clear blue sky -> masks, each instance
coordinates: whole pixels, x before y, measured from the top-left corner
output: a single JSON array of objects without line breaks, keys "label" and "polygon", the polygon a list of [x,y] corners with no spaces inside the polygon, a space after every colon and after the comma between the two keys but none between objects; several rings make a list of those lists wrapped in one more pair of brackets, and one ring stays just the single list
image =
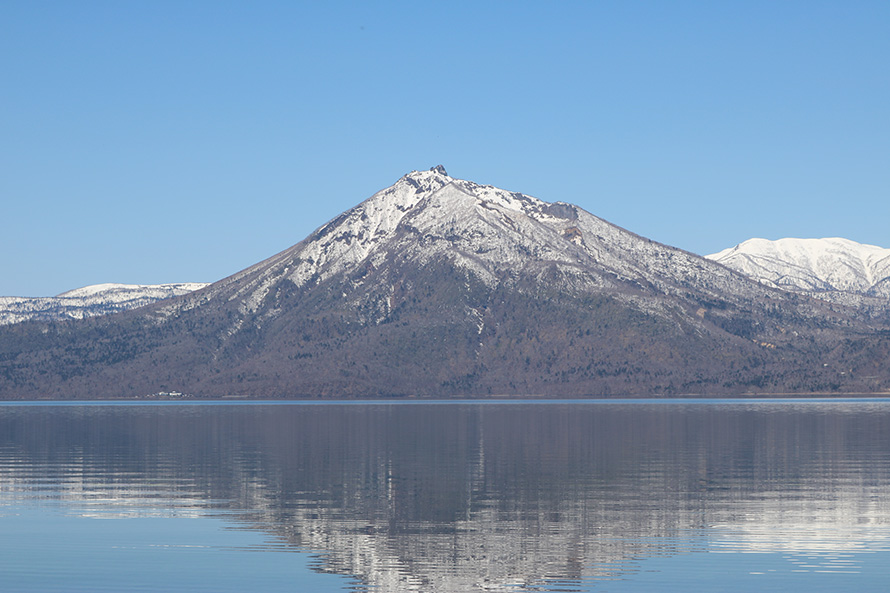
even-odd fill
[{"label": "clear blue sky", "polygon": [[0,296],[45,296],[99,282],[150,283],[218,280],[294,244],[323,223],[411,171],[443,163],[450,175],[554,200],[567,201],[644,236],[705,255],[750,238],[841,236],[890,248],[890,1],[514,2],[387,2],[59,1],[4,0],[0,5]]}]

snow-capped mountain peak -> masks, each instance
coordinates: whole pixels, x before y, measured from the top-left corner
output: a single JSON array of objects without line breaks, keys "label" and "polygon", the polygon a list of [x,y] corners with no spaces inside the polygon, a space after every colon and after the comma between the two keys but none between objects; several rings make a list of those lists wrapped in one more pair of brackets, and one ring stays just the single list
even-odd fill
[{"label": "snow-capped mountain peak", "polygon": [[816,239],[787,238],[776,240],[755,238],[706,257],[736,270],[763,283],[785,289],[823,292],[836,291],[869,294],[879,296],[890,287],[890,249],[860,243],[847,239],[837,237]]},{"label": "snow-capped mountain peak", "polygon": [[377,245],[393,236],[405,213],[413,209],[422,199],[451,183],[452,179],[444,173],[444,169],[440,166],[427,171],[414,171],[405,175],[392,186],[375,194],[354,208],[342,214],[317,230],[305,241],[306,247],[300,255],[300,260],[290,277],[299,287],[317,274],[327,276],[364,260]]},{"label": "snow-capped mountain peak", "polygon": [[[355,207],[325,224],[298,245],[263,263],[262,270],[251,268],[237,278],[259,273],[248,286],[242,286],[231,296],[244,301],[246,311],[256,306],[266,295],[273,279],[283,274],[298,286],[319,282],[343,272],[356,269],[361,265],[379,266],[388,252],[378,248],[383,244],[395,241],[398,235],[422,233],[431,241],[447,236],[449,227],[472,218],[489,220],[479,227],[479,236],[490,236],[491,227],[512,223],[517,214],[541,223],[565,222],[578,218],[574,206],[557,202],[552,204],[515,192],[452,177],[440,165],[425,171],[413,171],[403,176],[393,185],[378,192]],[[561,236],[565,229],[555,231]]]},{"label": "snow-capped mountain peak", "polygon": [[[217,284],[212,292],[238,305],[240,316],[263,309],[271,316],[279,315],[279,296],[292,289],[283,280],[305,291],[335,279],[338,287],[328,289],[344,298],[373,277],[392,286],[399,283],[400,269],[421,269],[429,262],[443,262],[476,278],[491,289],[503,282],[512,283],[517,277],[542,278],[558,269],[570,284],[608,290],[629,299],[628,285],[636,289],[674,292],[703,275],[709,278],[714,290],[725,290],[725,282],[734,282],[732,274],[689,253],[653,243],[565,202],[548,202],[527,195],[452,177],[440,166],[424,171],[413,171],[327,223],[298,244]],[[212,294],[203,292],[195,298],[176,302],[160,313],[168,317],[198,305]],[[657,298],[639,306],[662,308]],[[386,310],[386,296],[381,294],[381,310]],[[233,321],[233,332],[240,326]]]}]

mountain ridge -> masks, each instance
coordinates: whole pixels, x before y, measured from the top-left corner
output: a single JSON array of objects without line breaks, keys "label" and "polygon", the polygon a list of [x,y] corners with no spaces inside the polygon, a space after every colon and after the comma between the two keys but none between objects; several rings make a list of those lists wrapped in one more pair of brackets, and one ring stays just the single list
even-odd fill
[{"label": "mountain ridge", "polygon": [[773,241],[755,238],[706,257],[724,264],[762,282],[788,290],[857,292],[874,296],[890,296],[890,290],[885,294],[874,290],[890,279],[890,250],[872,245],[860,244],[850,239],[836,238],[809,239],[785,238]]},{"label": "mountain ridge", "polygon": [[0,325],[10,324],[34,320],[48,321],[52,320],[75,319],[104,315],[119,311],[137,308],[161,300],[181,295],[205,287],[208,283],[173,283],[154,285],[142,285],[110,283],[85,286],[64,292],[54,297],[0,297]]},{"label": "mountain ridge", "polygon": [[566,202],[552,202],[448,176],[442,167],[410,173],[322,226],[296,245],[200,290],[134,310],[78,322],[18,324],[0,332],[0,397],[129,397],[174,390],[211,398],[232,395],[249,397],[526,396],[741,394],[774,392],[879,391],[890,385],[885,367],[888,325],[850,308],[763,285],[711,260],[636,235]]},{"label": "mountain ridge", "polygon": [[847,239],[837,237],[817,239],[785,238],[773,241],[762,239],[751,239],[732,247],[706,257],[729,267],[762,284],[799,294],[804,294],[824,301],[852,307],[871,319],[890,320],[890,249],[860,243]]}]

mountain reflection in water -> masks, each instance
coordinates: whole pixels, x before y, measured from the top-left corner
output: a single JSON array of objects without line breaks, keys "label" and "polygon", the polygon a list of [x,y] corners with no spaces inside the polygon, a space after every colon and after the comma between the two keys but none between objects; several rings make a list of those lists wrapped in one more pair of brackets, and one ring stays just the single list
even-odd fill
[{"label": "mountain reflection in water", "polygon": [[548,590],[635,574],[641,559],[698,551],[781,552],[792,567],[857,574],[863,562],[844,553],[890,550],[890,403],[593,404],[446,404],[54,406],[0,406],[0,506],[50,499],[98,516],[220,514],[241,527],[262,531],[279,546],[319,554],[316,570],[355,576],[363,586],[378,591]]}]

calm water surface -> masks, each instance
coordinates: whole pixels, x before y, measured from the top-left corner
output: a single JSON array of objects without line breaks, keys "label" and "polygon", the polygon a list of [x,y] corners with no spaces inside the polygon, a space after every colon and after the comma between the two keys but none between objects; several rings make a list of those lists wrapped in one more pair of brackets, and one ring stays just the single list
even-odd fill
[{"label": "calm water surface", "polygon": [[573,591],[886,591],[890,586],[890,400],[842,402],[525,403],[262,405],[0,405],[0,591],[366,591],[370,592]]}]

